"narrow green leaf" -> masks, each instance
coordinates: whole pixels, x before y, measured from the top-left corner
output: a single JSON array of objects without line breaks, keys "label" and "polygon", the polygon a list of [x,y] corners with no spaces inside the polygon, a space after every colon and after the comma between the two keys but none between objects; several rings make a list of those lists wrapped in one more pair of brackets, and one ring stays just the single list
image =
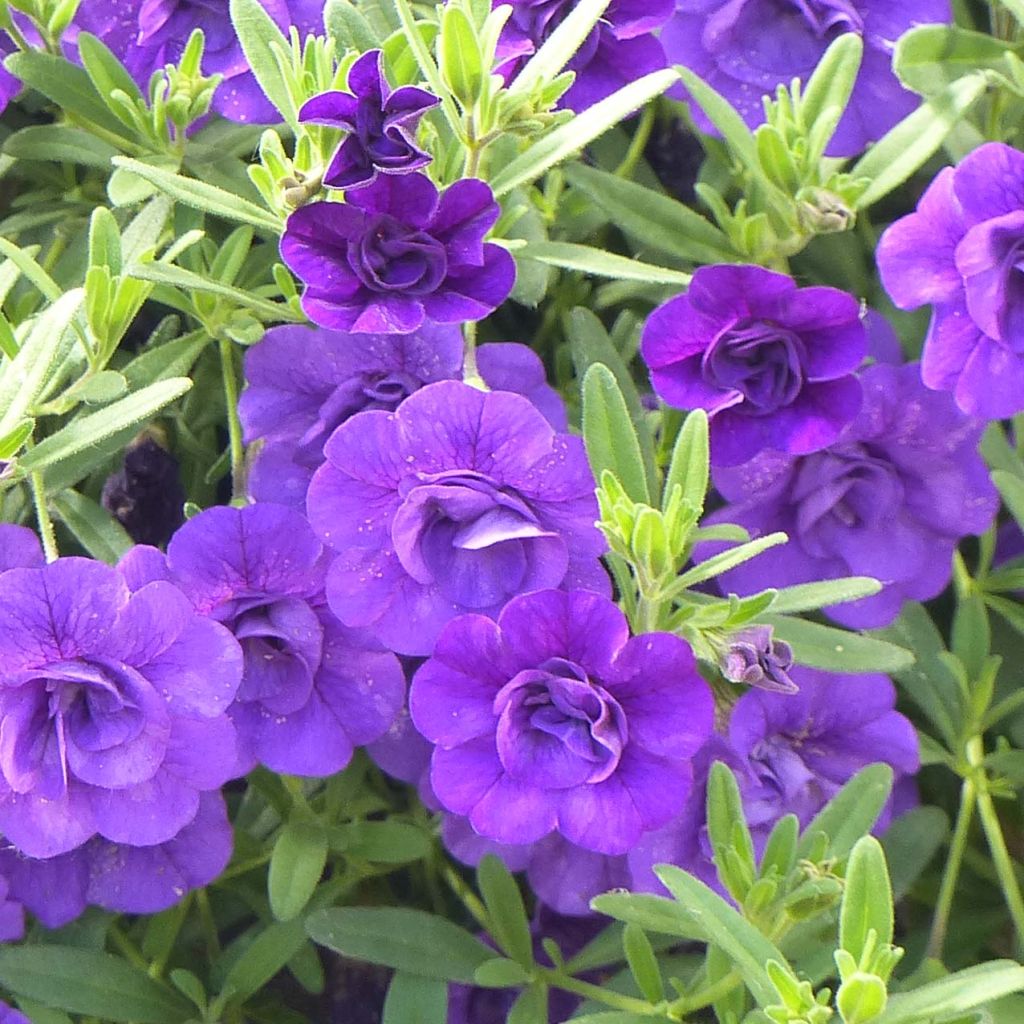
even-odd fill
[{"label": "narrow green leaf", "polygon": [[63,290],[53,279],[38,263],[28,251],[17,246],[8,239],[0,237],[0,254],[10,260],[18,269],[37,289],[41,294],[51,302],[55,302],[63,295]]},{"label": "narrow green leaf", "polygon": [[882,1014],[872,1020],[872,1024],[915,1024],[935,1018],[948,1019],[1024,989],[1024,967],[1009,960],[996,960],[962,970],[910,992],[894,994]]},{"label": "narrow green leaf", "polygon": [[34,419],[24,419],[17,424],[6,434],[0,437],[0,459],[10,459],[17,454],[32,435],[34,427]]},{"label": "narrow green leaf", "polygon": [[65,125],[33,125],[13,133],[3,143],[3,152],[7,155],[19,159],[75,164],[110,171],[112,157],[120,155],[121,150],[83,129]]},{"label": "narrow green leaf", "polygon": [[629,968],[643,997],[654,1005],[664,1000],[664,989],[661,974],[655,952],[645,932],[636,924],[627,924],[623,933],[623,948]]},{"label": "narrow green leaf", "polygon": [[447,1019],[448,1009],[448,987],[444,982],[398,971],[390,983],[383,1010],[382,1024],[439,1024]]},{"label": "narrow green leaf", "polygon": [[498,172],[491,183],[494,196],[500,199],[516,188],[534,181],[552,167],[573,155],[613,126],[673,85],[677,80],[674,72],[663,70],[642,77],[595,104],[543,137]]},{"label": "narrow green leaf", "polygon": [[986,90],[986,77],[979,73],[960,78],[912,112],[876,142],[849,172],[853,178],[867,178],[872,182],[856,201],[856,209],[866,209],[902,184],[934,154],[960,119]]},{"label": "narrow green leaf", "polygon": [[332,37],[337,41],[339,53],[347,49],[355,50],[361,53],[373,49],[379,45],[378,39],[372,27],[354,4],[347,0],[327,0],[323,11],[324,27],[328,37]]},{"label": "narrow green leaf", "polygon": [[293,821],[285,825],[275,843],[271,857],[268,875],[268,894],[271,911],[278,921],[289,921],[297,917],[306,906],[322,876],[326,862],[328,847],[326,832],[318,822]]},{"label": "narrow green leaf", "polygon": [[431,850],[430,838],[424,830],[408,823],[397,821],[358,821],[333,828],[330,833],[331,845],[343,851],[350,856],[381,864],[399,864],[410,863],[428,856]]},{"label": "narrow green leaf", "polygon": [[529,970],[534,964],[532,936],[522,896],[516,881],[502,861],[491,853],[481,860],[477,870],[477,883],[489,915],[492,935],[504,952],[523,967]]},{"label": "narrow green leaf", "polygon": [[65,490],[49,498],[50,502],[58,518],[63,522],[92,557],[108,564],[115,564],[133,545],[133,541],[123,528],[109,513],[93,500],[73,490]]},{"label": "narrow green leaf", "polygon": [[79,32],[75,39],[82,65],[93,84],[97,93],[106,103],[112,114],[120,120],[124,120],[116,107],[109,104],[109,98],[116,89],[124,92],[132,102],[141,104],[144,96],[135,81],[113,53],[99,38],[87,32]]},{"label": "narrow green leaf", "polygon": [[800,612],[817,610],[830,605],[848,602],[875,595],[882,589],[882,585],[878,580],[868,577],[848,577],[838,579],[780,588],[771,607],[773,612],[779,614],[790,614]]},{"label": "narrow green leaf", "polygon": [[285,922],[275,922],[263,928],[231,966],[224,979],[223,990],[233,990],[232,1000],[236,1003],[241,1003],[262,988],[289,963],[306,942],[303,918],[298,918]]},{"label": "narrow green leaf", "polygon": [[[711,767],[707,787],[707,827],[720,879],[733,898],[740,904],[746,896],[749,886],[756,876],[756,865],[753,843],[747,824],[737,781],[732,771],[724,762],[716,761]],[[740,872],[731,872],[721,860],[726,850],[735,850]]]},{"label": "narrow green leaf", "polygon": [[449,4],[442,9],[439,42],[440,72],[454,95],[466,110],[470,110],[480,96],[485,75],[479,41],[475,29],[468,16],[461,7]]},{"label": "narrow green leaf", "polygon": [[799,835],[799,820],[795,814],[787,814],[776,822],[765,845],[759,868],[759,876],[763,878],[769,875],[773,868],[783,879],[793,868],[796,861],[796,851]]},{"label": "narrow green leaf", "polygon": [[881,844],[871,835],[858,839],[851,852],[846,872],[844,892],[840,912],[839,935],[840,947],[848,952],[859,962],[868,942],[869,932],[874,930],[877,948],[892,943],[894,925],[892,888],[885,856]]},{"label": "narrow green leaf", "polygon": [[795,659],[798,663],[837,672],[856,673],[878,672],[887,674],[904,670],[913,664],[914,656],[909,650],[884,640],[792,617],[773,614],[762,615],[761,621],[774,627],[776,637],[793,646]]},{"label": "narrow green leaf", "polygon": [[710,463],[708,417],[704,410],[694,410],[688,414],[676,440],[663,488],[663,511],[665,510],[676,486],[680,487],[682,500],[699,513],[703,512],[709,481]]},{"label": "narrow green leaf", "polygon": [[16,995],[39,1001],[49,1007],[113,1022],[141,1024],[173,1024],[191,1017],[190,1004],[179,995],[120,958],[106,953],[62,946],[34,944],[30,946],[5,946],[0,949],[0,984]]},{"label": "narrow green leaf", "polygon": [[863,52],[863,42],[859,34],[848,32],[836,37],[825,52],[802,91],[801,112],[808,129],[830,110],[845,110],[847,106],[861,63]]},{"label": "narrow green leaf", "polygon": [[600,480],[602,472],[607,469],[614,474],[630,497],[636,502],[651,503],[638,436],[629,416],[628,408],[612,372],[602,364],[593,364],[588,370],[582,383],[583,405],[583,434],[589,460],[595,479]]},{"label": "narrow green leaf", "polygon": [[703,561],[679,576],[674,582],[672,588],[675,593],[715,577],[771,548],[787,542],[788,538],[785,533],[777,532],[753,540],[729,549]]},{"label": "narrow green leaf", "polygon": [[906,894],[944,844],[949,834],[949,819],[940,808],[932,806],[922,806],[913,809],[900,816],[886,829],[881,841],[889,866],[894,899],[899,900]]},{"label": "narrow green leaf", "polygon": [[893,55],[893,70],[906,87],[922,95],[933,95],[957,80],[972,72],[985,68],[1002,71],[1007,71],[1005,56],[1008,50],[1019,51],[1019,47],[985,33],[972,31],[956,25],[940,24],[927,24],[914,27],[898,39]]},{"label": "narrow green leaf", "polygon": [[690,284],[691,275],[584,245],[574,243],[540,241],[529,243],[515,250],[516,259],[531,259],[547,265],[613,279],[641,281],[661,285],[674,285],[684,288]]},{"label": "narrow green leaf", "polygon": [[646,931],[666,935],[677,936],[681,939],[708,942],[701,924],[691,915],[686,913],[678,902],[659,896],[644,894],[610,892],[598,896],[591,900],[591,907],[597,912],[626,923],[634,923]]},{"label": "narrow green leaf", "polygon": [[476,967],[494,957],[494,951],[465,931],[446,919],[410,908],[396,907],[343,907],[317,911],[307,919],[307,932],[314,941],[341,954],[432,979],[472,984]]},{"label": "narrow green leaf", "polygon": [[478,986],[488,988],[507,988],[520,987],[529,983],[530,975],[520,964],[513,960],[501,957],[495,957],[478,966],[474,973],[474,983]]},{"label": "narrow green leaf", "polygon": [[298,129],[297,110],[274,53],[275,46],[288,54],[292,48],[259,0],[231,0],[229,5],[231,20],[245,56],[247,63],[264,94],[294,131]]},{"label": "narrow green leaf", "polygon": [[173,378],[150,385],[99,411],[77,417],[59,431],[43,440],[24,456],[20,463],[26,471],[35,471],[55,464],[109,437],[118,431],[147,422],[161,409],[186,393],[193,386],[189,378]]}]

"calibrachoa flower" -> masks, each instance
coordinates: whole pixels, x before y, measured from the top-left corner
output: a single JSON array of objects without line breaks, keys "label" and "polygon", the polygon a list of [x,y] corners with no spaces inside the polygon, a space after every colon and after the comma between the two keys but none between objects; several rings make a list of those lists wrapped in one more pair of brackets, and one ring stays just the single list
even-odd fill
[{"label": "calibrachoa flower", "polygon": [[986,143],[967,156],[957,167],[942,170],[921,198],[916,212],[898,220],[885,231],[878,248],[877,261],[884,285],[898,307],[910,309],[931,303],[933,314],[922,356],[921,373],[927,387],[952,391],[959,406],[967,413],[987,419],[1006,418],[1024,409],[1024,292],[1020,268],[1024,246],[1024,154],[1001,143]]},{"label": "calibrachoa flower", "polygon": [[[918,738],[911,722],[895,710],[896,691],[887,676],[830,674],[800,667],[791,672],[799,690],[790,695],[752,690],[743,695],[732,710],[726,737],[715,737],[701,753],[694,788],[682,816],[663,830],[642,840],[629,857],[635,887],[662,892],[651,868],[657,863],[675,863],[713,885],[715,877],[706,825],[706,780],[715,760],[722,760],[735,772],[756,850],[760,853],[773,826],[785,814],[795,814],[803,828],[861,767],[880,762],[892,766],[899,789],[919,770]],[[892,801],[875,828],[884,829],[892,816]]]},{"label": "calibrachoa flower", "polygon": [[723,588],[740,593],[852,575],[874,576],[886,585],[878,595],[827,609],[833,619],[853,628],[883,626],[895,619],[904,600],[925,600],[938,595],[950,580],[952,552],[963,535],[983,533],[999,507],[996,493],[977,450],[982,425],[962,415],[948,395],[929,391],[921,384],[916,363],[898,367],[878,363],[863,373],[864,408],[830,449],[799,458],[767,453],[745,465],[715,473],[715,485],[730,504],[708,520],[736,522],[758,537],[782,529],[790,541],[722,575]]},{"label": "calibrachoa flower", "polygon": [[0,573],[12,568],[30,568],[42,566],[45,561],[40,541],[35,532],[25,527],[9,524],[0,524]]},{"label": "calibrachoa flower", "polygon": [[[275,123],[282,118],[266,97],[251,72],[229,15],[228,4],[222,0],[83,0],[75,15],[75,25],[99,37],[123,63],[144,91],[154,70],[179,62],[191,32],[197,28],[203,30],[205,41],[202,70],[206,75],[221,74],[223,79],[214,96],[213,109],[230,120],[255,123]],[[322,32],[322,0],[260,0],[279,28],[287,34],[290,25],[297,26],[301,37]]]},{"label": "calibrachoa flower", "polygon": [[17,48],[6,34],[0,29],[0,114],[4,110],[9,102],[16,97],[21,88],[21,82],[3,67],[3,59],[15,52]]},{"label": "calibrachoa flower", "polygon": [[10,879],[11,892],[48,928],[58,928],[77,918],[89,904],[122,913],[156,913],[177,904],[188,891],[209,884],[224,870],[231,856],[233,835],[222,796],[215,792],[203,792],[195,818],[171,840],[148,847],[115,843],[96,837],[71,852],[43,860],[31,859],[9,849],[0,850],[0,867]]},{"label": "calibrachoa flower", "polygon": [[736,465],[767,448],[801,455],[829,446],[861,407],[860,387],[853,374],[864,358],[867,342],[858,301],[851,295],[829,287],[798,288],[790,277],[755,266],[720,265],[697,269],[687,293],[672,299],[651,313],[643,332],[642,353],[651,370],[652,385],[664,402],[682,409],[706,408],[710,416],[712,461],[717,465]]},{"label": "calibrachoa flower", "polygon": [[593,478],[580,439],[556,432],[526,398],[506,392],[484,392],[455,381],[431,384],[407,398],[395,412],[369,411],[350,418],[335,431],[325,446],[326,463],[315,474],[306,499],[309,519],[319,536],[337,553],[328,573],[327,596],[332,610],[346,625],[370,627],[381,641],[399,654],[428,655],[444,624],[464,611],[496,616],[509,598],[521,592],[555,586],[580,586],[607,591],[609,582],[598,560],[606,545],[594,525],[597,515]]},{"label": "calibrachoa flower", "polygon": [[305,102],[299,112],[300,122],[320,124],[341,129],[348,133],[323,175],[323,183],[331,188],[349,189],[368,184],[380,174],[405,174],[427,165],[432,158],[415,144],[416,123],[427,110],[437,105],[439,100],[428,92],[410,85],[391,91],[384,74],[382,51],[372,50],[362,55],[349,69],[347,84],[350,92],[332,91],[320,94]]},{"label": "calibrachoa flower", "polygon": [[32,1024],[29,1018],[19,1011],[7,1004],[0,1002],[0,1024]]},{"label": "calibrachoa flower", "polygon": [[572,842],[600,854],[623,854],[646,832],[660,827],[682,808],[691,779],[690,759],[712,730],[713,701],[685,642],[669,634],[653,633],[630,638],[624,615],[609,599],[591,592],[545,590],[514,598],[495,621],[479,615],[460,616],[440,634],[432,656],[415,675],[410,692],[410,708],[416,728],[437,745],[432,758],[431,783],[434,794],[448,810],[465,816],[480,835],[504,843],[530,843],[556,830]]},{"label": "calibrachoa flower", "polygon": [[774,639],[772,626],[755,625],[740,630],[731,636],[719,659],[719,667],[724,677],[731,682],[783,693],[795,693],[796,687],[789,675],[793,662],[793,651],[788,643]]},{"label": "calibrachoa flower", "polygon": [[488,315],[509,295],[515,279],[514,260],[504,248],[482,241],[501,212],[488,185],[479,179],[463,179],[452,184],[441,194],[426,175],[414,173],[401,176],[383,175],[369,185],[349,194],[345,203],[313,202],[290,214],[281,243],[281,257],[306,286],[301,303],[309,318],[323,327],[365,333],[410,333],[426,322],[449,323],[478,320]]},{"label": "calibrachoa flower", "polygon": [[338,623],[322,604],[324,565],[321,546],[304,518],[293,510],[268,503],[243,508],[213,507],[185,523],[168,544],[167,567],[171,577],[201,613],[224,624],[239,641],[244,655],[244,671],[237,697],[228,712],[238,729],[240,774],[250,770],[258,760],[275,771],[324,777],[346,767],[355,748],[384,734],[402,705],[406,686],[398,659],[365,636]]},{"label": "calibrachoa flower", "polygon": [[[560,102],[561,107],[581,111],[642,76],[665,67],[665,53],[653,33],[663,26],[672,14],[673,0],[612,0],[598,24],[565,68],[576,73],[576,79]],[[496,70],[509,81],[515,77],[528,60],[573,9],[575,0],[511,0],[512,12],[499,40]],[[494,7],[507,0],[493,0]]]},{"label": "calibrachoa flower", "polygon": [[[410,394],[426,384],[461,375],[464,343],[458,326],[425,325],[409,335],[352,334],[295,326],[276,327],[246,353],[245,368],[249,385],[240,400],[239,411],[247,443],[264,437],[265,443],[248,477],[251,497],[303,508],[310,478],[324,460],[323,446],[334,429],[355,413],[370,409],[393,410]],[[556,429],[566,429],[566,414],[560,398],[547,384],[543,364],[533,351],[522,345],[505,343],[481,346],[477,352],[479,373],[491,388],[523,392],[547,417]]]},{"label": "calibrachoa flower", "polygon": [[0,830],[16,848],[30,857],[47,858],[73,850],[97,834],[116,843],[151,845],[169,841],[196,817],[202,792],[218,789],[232,774],[236,758],[234,730],[224,712],[238,690],[242,659],[237,643],[223,627],[200,616],[181,592],[167,582],[155,582],[132,593],[116,569],[83,558],[64,558],[42,568],[12,569],[0,575],[0,776]]},{"label": "calibrachoa flower", "polygon": [[[829,155],[848,156],[857,153],[869,142],[877,139],[917,106],[921,98],[903,88],[891,68],[895,40],[917,24],[951,21],[950,0],[904,0],[898,3],[875,0],[677,0],[675,14],[660,35],[670,64],[682,64],[701,76],[735,106],[751,128],[764,121],[762,96],[798,77],[806,83],[830,43],[842,33],[855,32],[863,38],[864,57],[847,110],[829,147]],[[701,130],[714,131],[706,116],[695,105],[692,112]]]}]

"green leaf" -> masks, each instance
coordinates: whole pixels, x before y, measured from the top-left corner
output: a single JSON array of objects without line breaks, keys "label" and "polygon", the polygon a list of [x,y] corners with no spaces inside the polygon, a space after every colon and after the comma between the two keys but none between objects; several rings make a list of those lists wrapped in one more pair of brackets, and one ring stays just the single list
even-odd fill
[{"label": "green leaf", "polygon": [[645,932],[636,924],[627,924],[623,933],[623,948],[629,968],[643,997],[654,1005],[664,1000],[664,989],[661,974],[655,952]]},{"label": "green leaf", "polygon": [[699,880],[672,865],[659,865],[654,869],[657,876],[675,897],[683,914],[692,917],[703,931],[708,942],[722,950],[731,960],[758,1003],[763,1007],[777,1003],[777,992],[766,972],[765,965],[771,960],[776,961],[786,973],[792,974],[783,955],[770,941],[731,906]]},{"label": "green leaf", "polygon": [[[753,844],[747,824],[737,781],[732,771],[724,762],[716,761],[711,767],[707,787],[707,828],[720,880],[737,903],[742,903],[756,875],[756,864]],[[737,863],[734,871],[725,855],[728,850],[734,851]]]},{"label": "green leaf", "polygon": [[613,223],[635,239],[644,248],[652,247],[686,262],[699,263],[714,263],[729,262],[737,258],[726,235],[694,210],[663,194],[610,173],[576,162],[565,169],[566,179],[576,188],[585,193],[589,200],[606,214]]},{"label": "green leaf", "polygon": [[39,264],[29,252],[17,246],[8,239],[0,237],[0,254],[9,259],[43,296],[51,302],[56,302],[61,296],[63,290]]},{"label": "green leaf", "polygon": [[331,845],[351,856],[381,864],[401,864],[410,863],[428,856],[432,848],[430,838],[422,829],[408,823],[396,821],[358,821],[333,828],[330,833]]},{"label": "green leaf", "polygon": [[480,97],[484,80],[484,71],[480,44],[474,27],[468,16],[461,7],[449,4],[442,9],[438,48],[440,73],[464,109],[470,110]]},{"label": "green leaf", "polygon": [[1005,72],[1007,68],[1005,57],[1008,50],[1019,51],[1020,48],[986,33],[971,31],[956,25],[926,24],[914,27],[897,41],[893,56],[893,70],[906,87],[922,95],[933,95],[957,80],[975,71],[985,68]]},{"label": "green leaf", "polygon": [[113,565],[133,546],[133,541],[123,528],[109,513],[93,500],[73,490],[64,490],[50,498],[50,503],[59,519],[66,525],[86,551],[95,559]]},{"label": "green leaf", "polygon": [[264,94],[294,131],[298,130],[297,110],[274,53],[275,46],[285,53],[290,53],[291,47],[276,24],[258,0],[230,0],[229,8],[232,23],[246,58],[247,63]]},{"label": "green leaf", "polygon": [[894,926],[892,889],[883,847],[873,836],[867,835],[858,840],[851,852],[845,876],[845,885],[840,913],[839,936],[840,946],[859,963],[868,943],[870,930],[875,932],[876,949],[892,943]]},{"label": "green leaf", "polygon": [[771,548],[788,542],[786,533],[776,532],[736,546],[711,557],[699,563],[676,578],[672,585],[673,592],[678,592],[719,575]]},{"label": "green leaf", "polygon": [[849,577],[832,580],[796,585],[779,589],[771,607],[775,614],[790,614],[800,612],[817,610],[830,605],[843,603],[875,595],[881,591],[882,585],[878,580],[868,577]]},{"label": "green leaf", "polygon": [[507,988],[520,987],[529,983],[531,977],[522,965],[511,959],[497,957],[484,962],[476,969],[474,975],[474,981],[477,986],[489,988]]},{"label": "green leaf", "polygon": [[797,847],[797,858],[805,858],[809,855],[819,833],[824,833],[830,841],[827,855],[841,860],[847,856],[860,838],[869,833],[877,820],[891,793],[893,781],[893,770],[888,764],[874,764],[861,769],[812,820],[802,834]]},{"label": "green leaf", "polygon": [[985,661],[989,654],[991,642],[991,630],[988,613],[983,596],[975,593],[958,596],[951,633],[951,649],[954,655],[960,659],[972,679],[978,679],[982,672]]},{"label": "green leaf", "polygon": [[289,963],[306,942],[305,926],[302,917],[285,922],[275,922],[262,929],[256,937],[233,963],[224,978],[223,991],[233,990],[232,1001],[237,1004],[243,1002],[262,988]]},{"label": "green leaf", "polygon": [[318,822],[294,821],[285,825],[277,839],[271,857],[268,876],[268,892],[270,907],[275,918],[280,921],[289,921],[297,917],[306,906],[322,876],[326,863],[328,848],[327,837],[324,829]]},{"label": "green leaf", "polygon": [[882,845],[889,865],[894,898],[898,900],[904,897],[946,841],[949,833],[949,821],[946,815],[940,808],[932,806],[921,806],[906,812],[889,825],[882,837]]},{"label": "green leaf", "polygon": [[530,969],[534,962],[532,936],[522,896],[516,881],[501,860],[489,853],[481,861],[477,870],[477,883],[489,916],[492,936],[504,952],[526,969]]},{"label": "green leaf", "polygon": [[534,181],[552,167],[578,152],[589,143],[674,84],[677,78],[673,72],[662,70],[642,77],[595,104],[540,139],[498,172],[491,183],[494,196],[500,199],[516,188]]},{"label": "green leaf", "polygon": [[189,378],[172,378],[146,387],[96,412],[78,416],[60,430],[46,438],[25,455],[20,464],[27,471],[35,471],[58,463],[122,430],[148,421],[162,408],[184,395],[193,386]]},{"label": "green leaf", "polygon": [[179,995],[120,958],[106,953],[53,945],[0,947],[0,984],[16,995],[39,1001],[49,1007],[113,1022],[141,1024],[174,1024],[192,1016],[191,1005]]},{"label": "green leaf", "polygon": [[137,104],[142,104],[144,100],[142,93],[135,81],[113,53],[99,38],[87,32],[81,32],[77,35],[76,42],[81,62],[101,99],[106,103],[112,114],[128,126],[132,128],[130,121],[125,121],[117,106],[110,103],[109,98],[116,89],[125,93],[130,100]]},{"label": "green leaf", "polygon": [[[846,32],[840,35],[830,44],[803,89],[800,110],[808,130],[831,111],[845,111],[861,64],[863,52],[863,41],[857,33]],[[832,133],[820,139],[823,147],[827,143]]]},{"label": "green leaf", "polygon": [[849,172],[853,178],[868,178],[871,183],[857,200],[855,206],[859,210],[869,207],[901,185],[935,153],[960,119],[985,91],[987,82],[985,75],[978,73],[961,78],[923,104],[896,125],[871,147]]},{"label": "green leaf", "polygon": [[3,144],[3,152],[7,155],[19,159],[66,163],[92,167],[108,172],[113,157],[119,155],[121,150],[83,129],[65,125],[34,125],[22,129],[10,135]]},{"label": "green leaf", "polygon": [[506,1024],[535,1024],[549,1019],[548,1008],[547,989],[541,985],[535,985],[523,990],[510,1010],[506,1019]]},{"label": "green leaf", "polygon": [[439,1024],[447,1019],[448,1009],[448,987],[444,982],[398,971],[391,980],[383,1009],[382,1024]]},{"label": "green leaf", "polygon": [[759,877],[768,877],[773,868],[783,879],[794,867],[796,860],[796,851],[799,835],[799,820],[795,814],[787,814],[776,822],[766,842],[759,867]]},{"label": "green leaf", "polygon": [[891,996],[887,1007],[880,1016],[873,1019],[872,1024],[915,1024],[935,1018],[948,1019],[1018,991],[1024,990],[1024,967],[1009,960],[996,960],[962,970],[910,992]]},{"label": "green leaf", "polygon": [[339,54],[348,48],[361,53],[376,48],[379,44],[378,39],[371,25],[350,0],[327,0],[323,11],[324,27],[327,35],[337,40]]},{"label": "green leaf", "polygon": [[307,932],[314,941],[341,954],[429,978],[472,985],[476,968],[494,957],[494,951],[465,931],[446,919],[410,908],[394,907],[364,908],[360,906],[320,910],[307,919]]},{"label": "green leaf", "polygon": [[733,152],[748,169],[761,177],[755,138],[742,117],[723,95],[719,93],[688,68],[677,65],[675,69],[692,98],[718,130]]},{"label": "green leaf", "polygon": [[659,285],[674,285],[684,288],[689,285],[691,276],[685,273],[658,266],[581,244],[562,242],[537,241],[529,243],[515,250],[516,259],[530,259],[551,266],[619,280],[633,280]]},{"label": "green leaf", "polygon": [[708,417],[704,410],[695,410],[688,414],[679,433],[674,446],[662,493],[662,507],[664,512],[676,486],[680,487],[682,500],[699,514],[703,511],[708,487],[710,463]]},{"label": "green leaf", "polygon": [[847,673],[892,673],[908,668],[915,658],[911,652],[890,642],[848,631],[773,613],[763,615],[760,621],[773,626],[777,638],[789,643],[794,649],[794,657],[798,663],[832,671]]},{"label": "green leaf", "polygon": [[138,160],[125,157],[115,157],[113,163],[119,168],[127,170],[149,182],[174,199],[187,205],[234,222],[247,223],[276,238],[280,235],[283,226],[279,218],[246,199],[217,187]]},{"label": "green leaf", "polygon": [[705,942],[707,938],[701,924],[691,915],[686,914],[677,902],[663,897],[645,894],[608,892],[591,899],[591,907],[597,912],[627,923],[634,923],[648,932],[677,936],[682,939]]},{"label": "green leaf", "polygon": [[32,435],[35,423],[33,419],[24,419],[17,424],[6,434],[0,437],[0,459],[9,459],[16,455]]},{"label": "green leaf", "polygon": [[628,408],[612,372],[603,364],[595,363],[587,371],[582,384],[583,404],[583,434],[588,457],[595,479],[600,480],[603,471],[608,470],[614,474],[630,498],[637,502],[651,503],[638,436],[629,415]]}]

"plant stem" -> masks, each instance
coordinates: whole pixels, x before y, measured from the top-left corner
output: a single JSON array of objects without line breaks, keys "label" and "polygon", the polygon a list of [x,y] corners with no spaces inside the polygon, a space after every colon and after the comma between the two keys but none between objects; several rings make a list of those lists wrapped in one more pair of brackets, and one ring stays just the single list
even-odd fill
[{"label": "plant stem", "polygon": [[654,1004],[642,999],[621,994],[600,986],[588,983],[575,978],[566,976],[554,969],[538,968],[539,973],[547,984],[604,1004],[618,1010],[645,1016],[664,1016],[666,1008],[665,1004]]},{"label": "plant stem", "polygon": [[625,156],[614,172],[615,176],[625,178],[631,178],[634,171],[641,158],[649,140],[654,126],[657,112],[657,103],[649,103],[644,110]]},{"label": "plant stem", "polygon": [[232,501],[242,501],[245,497],[244,474],[244,462],[245,454],[240,421],[238,413],[238,390],[234,362],[232,343],[228,338],[220,338],[218,342],[222,371],[229,436],[232,486]]},{"label": "plant stem", "polygon": [[955,829],[944,871],[926,951],[926,957],[941,960],[946,933],[956,887],[962,864],[976,801],[975,783],[969,778],[963,781]]},{"label": "plant stem", "polygon": [[474,322],[464,323],[464,356],[462,376],[464,382],[481,390],[489,390],[479,373],[476,352],[477,324]]},{"label": "plant stem", "polygon": [[731,993],[742,983],[742,979],[738,971],[732,970],[713,983],[688,995],[684,996],[670,1004],[670,1012],[685,1015],[708,1006]]},{"label": "plant stem", "polygon": [[450,863],[445,862],[441,870],[442,877],[483,930],[490,932],[492,926],[489,915],[483,903],[455,870]]},{"label": "plant stem", "polygon": [[47,505],[43,478],[41,472],[37,471],[30,474],[31,489],[35,506],[38,526],[47,563],[56,561],[59,556],[54,529]]},{"label": "plant stem", "polygon": [[210,906],[207,892],[204,888],[195,891],[195,905],[199,915],[202,933],[205,941],[207,957],[210,963],[217,961],[221,954],[221,947],[215,919]]}]

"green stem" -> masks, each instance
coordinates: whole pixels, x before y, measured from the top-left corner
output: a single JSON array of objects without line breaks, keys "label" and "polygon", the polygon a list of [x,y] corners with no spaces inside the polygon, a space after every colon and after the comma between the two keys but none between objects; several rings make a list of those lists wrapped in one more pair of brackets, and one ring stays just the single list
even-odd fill
[{"label": "green stem", "polygon": [[207,892],[204,888],[195,891],[195,905],[198,911],[202,933],[205,941],[207,957],[210,963],[216,962],[221,955],[221,947],[216,922],[211,909]]},{"label": "green stem", "polygon": [[625,178],[631,178],[634,171],[641,158],[650,138],[655,122],[657,114],[657,103],[650,103],[645,108],[624,158],[614,172],[615,176]]},{"label": "green stem", "polygon": [[711,984],[671,1003],[669,1009],[670,1014],[675,1013],[683,1016],[708,1006],[714,1003],[728,995],[742,984],[742,979],[738,971],[732,970]]},{"label": "green stem", "polygon": [[976,736],[969,741],[967,747],[968,763],[975,769],[978,787],[977,798],[979,816],[986,836],[993,861],[1015,929],[1018,955],[1024,954],[1024,901],[1014,868],[1014,863],[1008,851],[995,807],[988,788],[988,780],[983,768],[984,750],[981,736]]},{"label": "green stem", "polygon": [[621,994],[600,986],[588,983],[575,978],[566,976],[554,969],[542,968],[536,969],[544,981],[550,985],[601,1003],[618,1010],[644,1016],[664,1016],[666,1008],[665,1004],[654,1004],[642,999]]},{"label": "green stem", "polygon": [[441,874],[447,884],[484,931],[491,932],[492,926],[489,915],[483,903],[466,883],[450,863],[445,862],[441,870]]},{"label": "green stem", "polygon": [[231,340],[221,337],[218,342],[221,364],[228,424],[232,483],[232,501],[242,501],[245,497],[244,468],[245,451],[242,436],[242,430],[238,412],[238,388]]},{"label": "green stem", "polygon": [[941,960],[953,899],[965,852],[976,800],[975,786],[971,779],[965,779],[962,784],[960,802],[955,828],[941,883],[925,957]]},{"label": "green stem", "polygon": [[477,345],[477,323],[469,322],[464,325],[464,357],[462,377],[464,382],[481,390],[489,390],[482,378],[478,368],[476,351]]},{"label": "green stem", "polygon": [[47,562],[55,562],[59,556],[53,524],[48,510],[42,473],[37,471],[30,474],[31,489],[35,506],[38,525],[44,551]]}]

